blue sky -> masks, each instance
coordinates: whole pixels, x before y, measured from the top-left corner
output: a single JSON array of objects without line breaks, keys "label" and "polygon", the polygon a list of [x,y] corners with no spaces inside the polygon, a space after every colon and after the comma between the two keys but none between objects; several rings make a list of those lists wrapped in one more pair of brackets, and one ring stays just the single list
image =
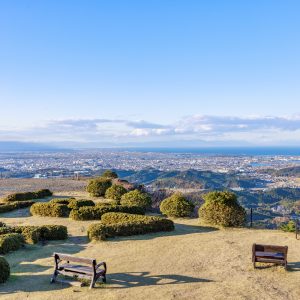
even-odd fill
[{"label": "blue sky", "polygon": [[177,145],[182,141],[192,145],[222,144],[239,145],[268,145],[279,144],[300,145],[300,33],[300,1],[259,0],[247,1],[238,0],[188,1],[165,0],[155,1],[82,1],[54,1],[2,0],[0,4],[0,140],[11,140],[53,142],[72,142],[103,146],[107,145],[152,143],[156,145]]}]

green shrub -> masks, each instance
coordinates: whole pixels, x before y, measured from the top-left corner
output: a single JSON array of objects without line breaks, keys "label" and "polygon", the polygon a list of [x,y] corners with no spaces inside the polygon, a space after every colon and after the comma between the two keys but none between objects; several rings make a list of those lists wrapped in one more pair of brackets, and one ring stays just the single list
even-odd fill
[{"label": "green shrub", "polygon": [[2,227],[6,227],[6,224],[5,223],[0,221],[0,229]]},{"label": "green shrub", "polygon": [[13,232],[22,234],[26,243],[31,244],[35,244],[40,240],[41,234],[41,227],[37,226],[15,226],[11,228],[13,231]]},{"label": "green shrub", "polygon": [[14,231],[12,227],[6,226],[4,227],[0,227],[0,235],[6,234],[9,233],[14,233]]},{"label": "green shrub", "polygon": [[0,213],[2,213],[12,211],[14,210],[23,208],[28,207],[35,203],[34,201],[22,201],[18,202],[14,202],[4,203],[0,203]]},{"label": "green shrub", "polygon": [[32,205],[30,209],[30,213],[33,215],[43,216],[56,217],[68,217],[70,212],[70,210],[66,204],[52,203],[51,202],[45,203],[40,202]]},{"label": "green shrub", "polygon": [[67,239],[68,235],[67,227],[62,225],[44,225],[39,227],[41,231],[41,235],[40,238],[44,240],[62,240]]},{"label": "green shrub", "polygon": [[120,212],[138,214],[144,214],[145,212],[144,208],[137,206],[133,206],[113,205],[109,205],[97,204],[96,206],[92,207],[81,207],[77,210],[72,210],[70,214],[70,218],[74,220],[100,220],[102,215],[108,212]]},{"label": "green shrub", "polygon": [[146,216],[136,215],[121,213],[108,213],[103,215],[101,221],[103,222],[99,224],[91,224],[88,228],[88,236],[90,240],[104,240],[107,238],[117,236],[126,236],[156,232],[165,231],[170,231],[174,230],[174,223],[170,220],[164,218],[151,216]]},{"label": "green shrub", "polygon": [[81,207],[90,206],[95,206],[95,204],[92,200],[78,199],[79,200],[75,199],[73,199],[69,202],[68,207],[71,209],[77,209]]},{"label": "green shrub", "polygon": [[246,212],[244,208],[238,203],[237,198],[235,194],[227,191],[222,192],[220,191],[215,191],[209,193],[203,196],[205,203],[200,207],[199,212],[199,217],[207,223],[214,225],[218,225],[227,227],[232,226],[232,227],[239,226],[243,226],[246,221]]},{"label": "green shrub", "polygon": [[59,204],[63,204],[68,205],[70,202],[71,201],[76,198],[55,198],[51,200],[50,199],[49,203]]},{"label": "green shrub", "polygon": [[106,191],[112,184],[111,179],[105,178],[97,178],[89,181],[86,189],[87,191],[91,196],[98,197],[104,196]]},{"label": "green shrub", "polygon": [[7,281],[10,275],[10,267],[8,263],[4,257],[0,257],[0,283],[3,283]]},{"label": "green shrub", "polygon": [[0,254],[5,254],[11,251],[14,251],[19,249],[24,243],[24,239],[22,235],[17,233],[10,233],[6,234],[0,235]]},{"label": "green shrub", "polygon": [[160,211],[164,214],[170,217],[189,217],[192,213],[194,209],[194,204],[189,201],[180,193],[176,193],[171,196],[163,200],[160,205]]},{"label": "green shrub", "polygon": [[127,193],[127,189],[122,186],[122,185],[113,184],[110,188],[107,189],[105,194],[105,198],[110,199],[116,200],[117,203],[120,204],[121,197],[126,193]]},{"label": "green shrub", "polygon": [[113,179],[118,178],[118,177],[117,173],[111,170],[107,170],[103,172],[101,176],[101,177],[106,178]]},{"label": "green shrub", "polygon": [[296,230],[295,221],[291,221],[293,220],[290,221],[287,223],[281,225],[280,228],[282,230],[286,232],[295,232]]},{"label": "green shrub", "polygon": [[23,201],[35,199],[39,199],[52,196],[53,193],[48,189],[44,189],[34,192],[15,193],[9,195],[4,198],[4,201],[8,202]]},{"label": "green shrub", "polygon": [[124,205],[133,205],[142,207],[147,208],[151,206],[152,202],[150,194],[144,193],[136,189],[125,194],[121,197],[121,204]]}]

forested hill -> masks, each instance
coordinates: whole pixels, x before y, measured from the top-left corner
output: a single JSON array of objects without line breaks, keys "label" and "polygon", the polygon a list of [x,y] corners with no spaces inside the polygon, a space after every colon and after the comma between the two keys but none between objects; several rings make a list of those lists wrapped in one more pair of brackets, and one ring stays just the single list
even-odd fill
[{"label": "forested hill", "polygon": [[187,170],[185,171],[162,171],[155,169],[148,169],[135,172],[126,173],[120,172],[120,176],[129,181],[140,184],[151,185],[155,188],[187,188],[210,189],[239,188],[249,188],[262,187],[266,184],[263,180],[250,178],[245,176],[242,176],[236,173],[218,173],[210,171]]}]

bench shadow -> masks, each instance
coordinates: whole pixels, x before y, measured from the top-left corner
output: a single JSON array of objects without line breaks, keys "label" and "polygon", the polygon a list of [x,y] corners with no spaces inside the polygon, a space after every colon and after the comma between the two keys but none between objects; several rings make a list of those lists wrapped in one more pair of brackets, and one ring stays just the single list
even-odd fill
[{"label": "bench shadow", "polygon": [[[197,278],[188,276],[175,274],[159,275],[150,275],[150,272],[128,272],[124,273],[115,273],[107,275],[107,279],[109,284],[106,288],[113,289],[120,289],[136,287],[158,285],[169,285],[180,284],[206,282],[212,282],[214,281],[209,279]],[[111,284],[115,286],[111,286]]]},{"label": "bench shadow", "polygon": [[287,266],[287,270],[290,272],[299,272],[300,270],[300,262],[288,262]]}]

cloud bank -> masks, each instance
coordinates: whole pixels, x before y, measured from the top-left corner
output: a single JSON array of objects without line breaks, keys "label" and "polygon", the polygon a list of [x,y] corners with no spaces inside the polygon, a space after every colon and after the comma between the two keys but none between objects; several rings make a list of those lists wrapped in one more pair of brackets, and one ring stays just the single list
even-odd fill
[{"label": "cloud bank", "polygon": [[176,142],[185,141],[199,145],[202,143],[248,143],[256,145],[266,145],[279,144],[300,145],[300,116],[248,116],[244,117],[228,116],[217,116],[194,115],[187,116],[173,123],[167,124],[160,124],[143,120],[109,119],[72,119],[52,121],[45,122],[44,124],[27,128],[23,128],[11,130],[7,129],[0,129],[0,140],[5,141],[9,140],[20,141],[49,142],[63,142],[90,143],[100,146],[104,146],[114,144],[135,143],[139,144],[152,142],[157,144],[162,143],[168,143],[171,145]]}]

